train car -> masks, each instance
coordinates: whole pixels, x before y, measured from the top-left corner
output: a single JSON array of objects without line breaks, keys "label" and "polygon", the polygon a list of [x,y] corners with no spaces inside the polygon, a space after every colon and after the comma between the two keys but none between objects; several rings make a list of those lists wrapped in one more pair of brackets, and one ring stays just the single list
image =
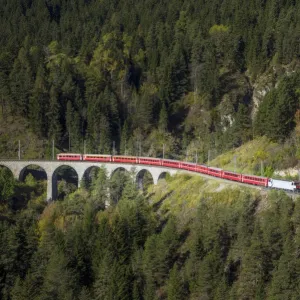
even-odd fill
[{"label": "train car", "polygon": [[161,159],[162,165],[162,166],[174,168],[181,168],[181,162],[179,161],[173,160],[163,159],[162,161]]},{"label": "train car", "polygon": [[[297,186],[296,182],[290,181],[280,180],[269,178],[268,181],[268,187],[276,189],[282,189],[286,190],[293,191],[297,190]],[[299,188],[299,185],[298,186]]]},{"label": "train car", "polygon": [[218,177],[222,177],[222,172],[223,170],[219,168],[207,167],[207,174],[213,176]]},{"label": "train car", "polygon": [[268,185],[268,178],[259,176],[251,175],[247,175],[243,174],[242,177],[242,181],[243,183],[247,183],[260,186],[264,186],[267,187]]},{"label": "train car", "polygon": [[138,158],[134,156],[112,156],[112,161],[115,162],[123,163],[136,164],[138,163]]},{"label": "train car", "polygon": [[139,157],[138,159],[138,163],[148,165],[154,165],[161,166],[161,159],[148,157]]},{"label": "train car", "polygon": [[224,171],[223,169],[222,178],[230,180],[237,181],[241,182],[242,180],[242,174],[228,171]]},{"label": "train car", "polygon": [[203,165],[196,165],[196,172],[200,173],[207,174],[208,168],[207,166]]},{"label": "train car", "polygon": [[59,153],[61,154],[57,154],[57,160],[72,161],[78,161],[82,160],[82,156],[81,154],[71,153]]},{"label": "train car", "polygon": [[196,164],[192,163],[182,162],[181,164],[181,168],[185,170],[192,171],[196,171],[196,166],[197,168]]},{"label": "train car", "polygon": [[84,161],[88,161],[105,162],[111,162],[112,160],[112,156],[110,155],[93,154],[92,154],[85,154],[83,155],[83,159]]},{"label": "train car", "polygon": [[300,191],[300,181],[293,181],[292,184],[294,186],[294,190],[296,191]]}]

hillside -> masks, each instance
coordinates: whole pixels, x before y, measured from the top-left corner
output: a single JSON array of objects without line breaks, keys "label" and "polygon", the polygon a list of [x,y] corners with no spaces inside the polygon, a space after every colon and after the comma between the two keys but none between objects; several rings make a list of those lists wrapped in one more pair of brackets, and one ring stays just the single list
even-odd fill
[{"label": "hillside", "polygon": [[[240,188],[230,184],[222,184],[196,176],[180,175],[159,182],[157,186],[152,186],[146,194],[136,191],[131,179],[121,172],[108,182],[103,169],[98,174],[85,188],[67,196],[63,201],[58,201],[46,206],[41,200],[42,186],[30,178],[22,188],[28,190],[31,200],[24,206],[12,205],[18,195],[13,196],[14,201],[1,201],[0,243],[7,246],[0,248],[0,291],[1,299],[23,300],[56,299],[169,299],[281,299],[297,297],[297,289],[299,277],[299,259],[297,254],[299,245],[299,200],[293,201],[283,193],[272,192],[262,193],[255,189]],[[104,209],[105,200],[111,203],[110,208]],[[111,189],[107,194],[108,185]]]},{"label": "hillside", "polygon": [[[52,159],[52,140],[55,144],[55,152],[79,152],[98,153],[162,157],[200,163],[244,173],[276,177],[297,178],[300,155],[300,1],[290,0],[138,0],[0,0],[0,158],[18,159],[18,141],[21,142],[21,159]],[[58,173],[58,200],[49,204],[45,202],[46,182],[35,178],[39,170],[28,168],[24,182],[16,181],[9,170],[0,167],[0,300],[250,300],[265,300],[299,299],[300,273],[300,199],[281,192],[263,190],[257,187],[248,188],[235,183],[186,174],[168,177],[152,187],[146,174],[143,190],[137,190],[134,173],[118,171],[109,179],[104,168],[93,169],[76,191],[77,183],[65,168]]]},{"label": "hillside", "polygon": [[215,157],[216,154],[212,151],[210,165],[221,168],[246,174],[253,174],[271,177],[282,177],[287,179],[298,178],[297,166],[298,166],[298,151],[295,144],[290,141],[283,143],[277,143],[272,141],[265,137],[260,137],[246,143],[239,147]]},{"label": "hillside", "polygon": [[18,159],[19,143],[20,140],[21,152],[21,159],[52,159],[52,140],[42,139],[34,133],[30,127],[29,123],[27,119],[23,117],[10,115],[4,118],[0,114],[0,157],[6,159]]},{"label": "hillside", "polygon": [[[294,140],[295,116],[298,109],[300,84],[298,40],[300,4],[296,1],[245,1],[227,0],[220,3],[216,0],[211,1],[177,0],[159,2],[144,0],[134,5],[128,0],[104,1],[34,0],[0,0],[0,8],[0,54],[0,106],[7,125],[11,125],[8,139],[14,143],[14,125],[11,120],[19,120],[19,127],[24,122],[37,137],[37,150],[41,141],[55,140],[57,149],[68,149],[70,141],[72,151],[81,153],[84,139],[89,153],[110,153],[114,144],[119,153],[136,154],[140,148],[143,155],[161,156],[164,143],[166,156],[173,158],[194,157],[196,152],[206,161],[208,149],[216,149],[218,155],[264,134],[273,141],[280,143],[287,139],[297,145],[298,137]],[[37,152],[40,158],[48,155]]]}]

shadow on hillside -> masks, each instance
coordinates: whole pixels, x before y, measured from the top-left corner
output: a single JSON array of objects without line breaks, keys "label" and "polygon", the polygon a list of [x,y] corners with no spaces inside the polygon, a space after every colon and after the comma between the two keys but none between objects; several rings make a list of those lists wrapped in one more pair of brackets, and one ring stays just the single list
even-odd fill
[{"label": "shadow on hillside", "polygon": [[166,200],[173,192],[171,191],[169,192],[162,197],[159,201],[153,204],[153,211],[155,212],[159,211],[158,210],[161,206],[165,199]]}]

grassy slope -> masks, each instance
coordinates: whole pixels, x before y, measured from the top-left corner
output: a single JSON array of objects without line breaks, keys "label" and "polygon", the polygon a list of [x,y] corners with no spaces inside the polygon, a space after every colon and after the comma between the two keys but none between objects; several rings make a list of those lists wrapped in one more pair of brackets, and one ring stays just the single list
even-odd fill
[{"label": "grassy slope", "polygon": [[[257,208],[257,212],[261,212],[269,208],[270,203],[268,197],[270,192],[262,191],[255,189],[244,187],[230,183],[226,183],[193,175],[187,175],[181,174],[168,178],[166,181],[162,180],[155,186],[151,186],[149,190],[149,199],[157,216],[163,221],[172,215],[176,216],[178,232],[182,235],[187,233],[185,241],[181,245],[179,251],[179,256],[183,256],[191,250],[193,237],[190,233],[191,227],[197,217],[198,211],[201,205],[201,201],[205,199],[210,201],[205,201],[210,207],[215,222],[226,222],[229,213],[241,211],[244,206],[248,206],[252,203],[259,201]],[[217,211],[222,211],[221,216]]]},{"label": "grassy slope", "polygon": [[223,199],[221,200],[229,203],[234,199],[238,198],[240,194],[248,194],[255,198],[260,195],[260,190],[251,188],[243,187],[234,183],[218,181],[201,177],[196,175],[184,174],[179,174],[164,180],[159,181],[158,185],[150,187],[149,194],[150,200],[155,210],[159,212],[162,216],[166,216],[170,213],[177,215],[181,215],[181,222],[185,223],[194,216],[194,213],[201,199],[213,196],[214,199]]},{"label": "grassy slope", "polygon": [[[272,170],[280,170],[295,166],[297,162],[294,157],[294,150],[291,145],[287,143],[283,145],[271,142],[265,137],[259,137],[245,144],[240,147],[218,156],[211,161],[210,165],[237,172],[261,175],[261,161],[263,162],[264,172],[264,176],[272,176]],[[234,157],[236,157],[236,170],[235,167]]]}]

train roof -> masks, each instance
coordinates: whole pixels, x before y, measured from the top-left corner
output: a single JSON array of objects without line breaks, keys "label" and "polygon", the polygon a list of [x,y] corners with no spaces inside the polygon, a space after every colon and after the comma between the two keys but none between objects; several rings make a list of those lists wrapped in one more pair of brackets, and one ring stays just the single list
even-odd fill
[{"label": "train roof", "polygon": [[244,176],[248,176],[257,178],[268,179],[267,177],[255,175],[249,174],[241,174]]},{"label": "train roof", "polygon": [[227,170],[222,170],[227,173],[237,174],[241,174],[241,173]]},{"label": "train roof", "polygon": [[210,167],[208,166],[207,168],[218,171],[222,171],[223,169],[222,168]]},{"label": "train roof", "polygon": [[58,153],[60,154],[56,154],[59,155],[82,155],[79,153]]},{"label": "train roof", "polygon": [[148,159],[161,160],[161,158],[149,157],[143,157],[139,156],[138,158],[143,159]]},{"label": "train roof", "polygon": [[84,156],[99,156],[106,157],[110,157],[113,155],[107,154],[84,154]]},{"label": "train roof", "polygon": [[113,157],[120,157],[127,158],[125,157],[132,158],[139,158],[137,156],[123,155],[113,155]]},{"label": "train roof", "polygon": [[164,158],[166,159],[161,158],[162,161],[170,161],[174,162],[183,163],[182,161],[172,159],[168,159]]}]

